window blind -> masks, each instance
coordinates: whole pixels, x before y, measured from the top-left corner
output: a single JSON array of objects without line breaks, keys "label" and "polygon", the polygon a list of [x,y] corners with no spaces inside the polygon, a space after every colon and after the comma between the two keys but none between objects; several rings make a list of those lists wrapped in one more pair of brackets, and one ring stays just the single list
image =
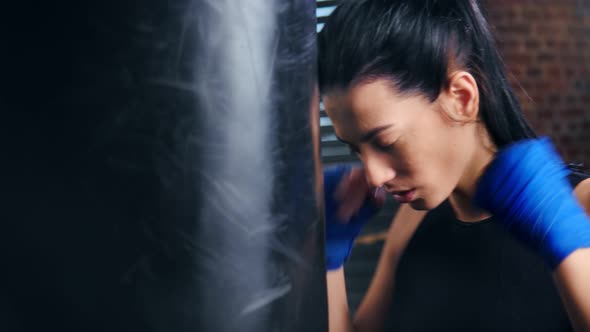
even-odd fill
[{"label": "window blind", "polygon": [[[357,161],[358,159],[355,154],[351,152],[349,147],[337,140],[332,124],[325,111],[323,103],[320,101],[320,111],[321,155],[323,163],[326,164],[345,162]],[[335,0],[318,0],[316,12],[317,20],[317,32],[321,31],[326,20],[326,19],[336,7],[339,1]]]}]

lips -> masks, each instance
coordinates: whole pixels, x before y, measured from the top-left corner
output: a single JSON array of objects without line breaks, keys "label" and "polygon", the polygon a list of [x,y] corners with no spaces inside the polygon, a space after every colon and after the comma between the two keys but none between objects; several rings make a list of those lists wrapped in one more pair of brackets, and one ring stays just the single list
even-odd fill
[{"label": "lips", "polygon": [[411,190],[399,191],[392,191],[390,192],[392,195],[394,199],[401,203],[407,203],[411,202],[414,198],[416,190],[414,189],[409,189]]}]

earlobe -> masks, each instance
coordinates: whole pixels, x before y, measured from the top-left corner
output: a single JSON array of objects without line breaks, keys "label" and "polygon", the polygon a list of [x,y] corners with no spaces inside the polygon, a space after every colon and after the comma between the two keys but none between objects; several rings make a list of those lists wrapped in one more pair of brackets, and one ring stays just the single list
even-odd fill
[{"label": "earlobe", "polygon": [[449,77],[447,92],[450,100],[449,101],[452,105],[449,111],[453,113],[451,116],[455,120],[463,122],[472,122],[477,120],[479,109],[479,93],[476,81],[472,75],[465,71],[459,71],[452,73]]}]

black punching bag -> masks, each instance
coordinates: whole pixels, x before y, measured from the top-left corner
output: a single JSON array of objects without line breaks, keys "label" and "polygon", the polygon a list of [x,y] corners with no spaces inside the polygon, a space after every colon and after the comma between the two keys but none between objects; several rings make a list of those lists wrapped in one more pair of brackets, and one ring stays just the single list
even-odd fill
[{"label": "black punching bag", "polygon": [[317,114],[315,28],[315,0],[168,0],[66,1],[11,1],[0,5],[3,48],[0,57],[0,105],[6,125],[3,167],[6,176],[1,238],[0,331],[164,331],[168,332],[195,331],[327,331],[327,318]]}]

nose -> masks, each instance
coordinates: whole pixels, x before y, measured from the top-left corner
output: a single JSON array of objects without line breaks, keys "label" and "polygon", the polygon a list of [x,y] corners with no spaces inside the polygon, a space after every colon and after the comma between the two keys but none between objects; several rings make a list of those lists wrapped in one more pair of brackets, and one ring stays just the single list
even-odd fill
[{"label": "nose", "polygon": [[368,152],[361,155],[361,157],[365,170],[366,179],[369,185],[376,187],[382,187],[388,182],[394,179],[396,175],[396,173],[392,166],[388,157],[384,154],[381,154]]}]

